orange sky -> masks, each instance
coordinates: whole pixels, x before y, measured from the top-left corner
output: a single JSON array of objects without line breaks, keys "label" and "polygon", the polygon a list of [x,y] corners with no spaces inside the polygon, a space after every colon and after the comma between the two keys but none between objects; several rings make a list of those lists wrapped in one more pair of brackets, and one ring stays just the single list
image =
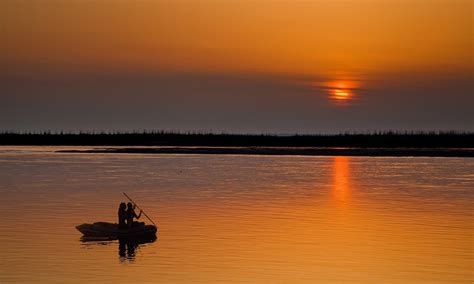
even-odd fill
[{"label": "orange sky", "polygon": [[[474,103],[472,82],[473,5],[471,0],[440,0],[282,1],[270,0],[194,1],[70,0],[7,0],[0,2],[0,80],[5,106],[0,115],[0,128],[17,129],[59,128],[152,128],[262,132],[337,131],[379,129],[472,129],[474,117],[465,106]],[[78,99],[86,96],[97,98],[114,97],[114,107],[109,100],[104,107],[94,106],[94,112],[102,115],[84,123],[79,114],[63,125],[54,124],[59,118],[64,119],[65,114],[91,112],[91,106],[85,104],[80,111]],[[52,105],[52,99],[56,105],[52,109],[71,109],[62,113],[47,112],[41,125],[30,116],[41,115],[41,109]],[[113,112],[121,107],[127,108],[131,116],[119,124],[113,124],[124,111]],[[158,112],[163,116],[153,116],[147,107],[154,104],[167,105]],[[327,104],[353,109],[342,117]],[[319,126],[302,128],[301,124],[312,125],[314,121],[331,121],[324,130]],[[191,102],[183,107],[189,116],[184,118],[175,116],[187,101]],[[229,104],[241,109],[230,116]],[[52,81],[46,85],[35,82],[45,78]],[[356,86],[351,88],[341,89],[332,85]],[[59,103],[57,97],[70,97]],[[406,114],[403,120],[398,117],[400,113]],[[20,111],[24,122],[19,124]],[[255,122],[265,121],[257,128]],[[139,95],[142,105],[135,100]],[[135,105],[129,105],[133,97]]]},{"label": "orange sky", "polygon": [[463,68],[472,67],[472,1],[403,0],[391,1],[125,1],[58,1],[34,1],[3,1],[0,5],[3,43],[2,60],[23,64],[71,66],[116,70],[117,66],[124,69],[144,70],[170,68],[179,70],[264,72],[291,74],[330,74],[343,72],[374,72],[388,70],[407,70],[432,68],[441,66],[445,68]]}]

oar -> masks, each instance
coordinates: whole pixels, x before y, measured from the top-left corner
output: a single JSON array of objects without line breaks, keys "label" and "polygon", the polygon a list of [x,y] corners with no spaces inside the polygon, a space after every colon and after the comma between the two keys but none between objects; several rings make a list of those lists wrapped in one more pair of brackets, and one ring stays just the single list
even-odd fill
[{"label": "oar", "polygon": [[151,218],[136,204],[124,191],[123,194],[139,209],[140,209],[145,216],[146,217],[147,217],[150,222],[157,227],[158,227],[152,219],[151,221]]}]

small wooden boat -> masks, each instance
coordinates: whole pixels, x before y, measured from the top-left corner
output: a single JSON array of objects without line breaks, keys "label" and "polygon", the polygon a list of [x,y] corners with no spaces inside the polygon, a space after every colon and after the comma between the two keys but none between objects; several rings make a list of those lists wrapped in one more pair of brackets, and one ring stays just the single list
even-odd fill
[{"label": "small wooden boat", "polygon": [[145,238],[149,237],[151,238],[156,237],[157,227],[153,225],[145,225],[144,223],[134,222],[134,224],[130,230],[128,228],[124,229],[119,229],[119,225],[115,223],[101,222],[97,222],[92,224],[84,224],[76,226],[76,229],[82,233],[84,237],[93,238],[123,239]]}]

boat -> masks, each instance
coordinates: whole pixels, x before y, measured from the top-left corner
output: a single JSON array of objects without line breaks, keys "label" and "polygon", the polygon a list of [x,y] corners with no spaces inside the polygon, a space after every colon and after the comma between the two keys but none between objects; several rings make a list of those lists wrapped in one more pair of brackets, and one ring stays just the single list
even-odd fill
[{"label": "boat", "polygon": [[153,225],[145,225],[145,223],[139,222],[135,222],[130,230],[128,228],[124,229],[119,229],[119,225],[115,223],[101,222],[97,222],[92,224],[87,224],[87,223],[76,226],[76,229],[83,234],[83,237],[90,238],[115,239],[127,239],[150,238],[156,238],[157,227]]}]

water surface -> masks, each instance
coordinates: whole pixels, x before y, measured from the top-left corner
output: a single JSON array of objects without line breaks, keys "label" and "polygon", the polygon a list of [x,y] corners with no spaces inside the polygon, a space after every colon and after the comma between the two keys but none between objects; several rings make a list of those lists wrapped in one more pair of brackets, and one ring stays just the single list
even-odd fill
[{"label": "water surface", "polygon": [[[209,282],[306,283],[469,283],[473,282],[473,226],[472,203],[474,195],[474,160],[469,158],[314,157],[292,156],[184,155],[82,154],[55,153],[52,151],[72,147],[0,147],[0,192],[3,207],[0,225],[0,241],[3,245],[0,261],[0,282],[42,282],[49,283],[92,282],[124,282],[205,283]],[[117,208],[124,191],[130,194],[160,226],[156,242],[127,246],[118,242],[82,242],[74,226],[85,222],[104,221],[115,222]]]}]

